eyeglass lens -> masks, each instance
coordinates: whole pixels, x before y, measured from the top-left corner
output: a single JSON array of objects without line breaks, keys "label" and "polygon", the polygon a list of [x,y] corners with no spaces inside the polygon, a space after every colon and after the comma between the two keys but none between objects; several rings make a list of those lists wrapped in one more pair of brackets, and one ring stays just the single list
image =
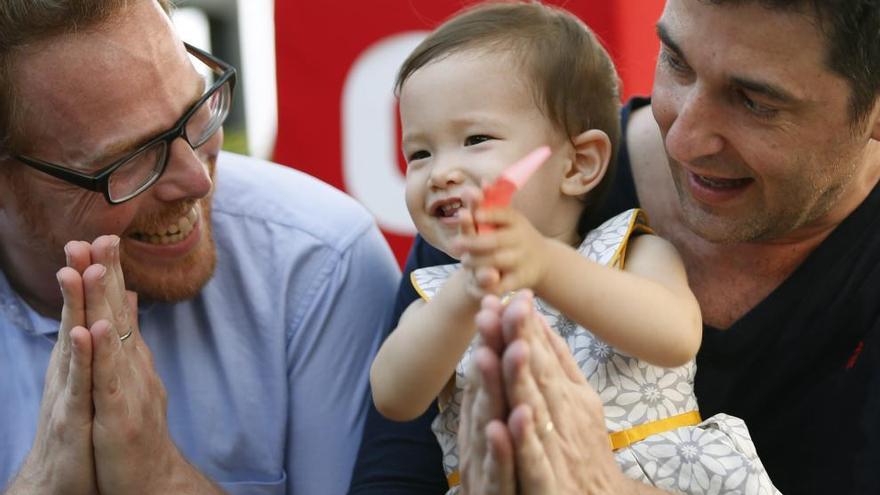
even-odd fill
[{"label": "eyeglass lens", "polygon": [[[117,202],[123,201],[139,193],[153,182],[163,170],[168,152],[168,142],[161,141],[133,156],[109,176],[109,194],[112,201]],[[185,124],[185,136],[193,149],[198,148],[210,139],[222,125],[229,111],[231,99],[231,87],[227,81],[196,109]]]},{"label": "eyeglass lens", "polygon": [[138,193],[160,173],[167,154],[167,144],[164,140],[133,156],[111,174],[109,178],[109,195],[112,201],[122,201]]},{"label": "eyeglass lens", "polygon": [[218,90],[214,92],[190,118],[186,125],[186,135],[189,142],[193,148],[197,148],[210,139],[223,123],[229,111],[231,91],[228,82]]}]

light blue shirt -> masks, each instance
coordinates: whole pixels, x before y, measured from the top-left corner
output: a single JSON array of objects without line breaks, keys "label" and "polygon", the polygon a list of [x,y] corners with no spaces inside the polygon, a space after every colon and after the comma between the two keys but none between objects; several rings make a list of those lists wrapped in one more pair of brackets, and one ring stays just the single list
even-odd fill
[{"label": "light blue shirt", "polygon": [[[327,185],[298,171],[226,153],[219,158],[212,221],[218,256],[215,275],[195,299],[175,304],[142,303],[139,313],[140,328],[168,394],[168,422],[173,440],[188,460],[232,494],[345,494],[359,443],[367,405],[369,366],[388,322],[400,273],[387,245],[370,215],[355,201]],[[38,315],[12,291],[4,276],[0,280],[0,486],[5,486],[17,472],[33,443],[46,368],[60,322]]]}]

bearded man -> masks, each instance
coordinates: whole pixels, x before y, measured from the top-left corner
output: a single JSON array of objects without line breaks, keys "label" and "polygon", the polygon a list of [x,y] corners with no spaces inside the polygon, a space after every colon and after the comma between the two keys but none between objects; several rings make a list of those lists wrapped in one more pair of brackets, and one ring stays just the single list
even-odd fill
[{"label": "bearded man", "polygon": [[179,40],[169,19],[167,0],[4,0],[0,5],[0,371],[0,488],[7,494],[39,494],[302,493],[341,493],[347,485],[367,404],[367,372],[390,310],[399,274],[391,253],[368,213],[337,190],[292,170],[219,151],[235,83],[235,69],[220,60]]}]

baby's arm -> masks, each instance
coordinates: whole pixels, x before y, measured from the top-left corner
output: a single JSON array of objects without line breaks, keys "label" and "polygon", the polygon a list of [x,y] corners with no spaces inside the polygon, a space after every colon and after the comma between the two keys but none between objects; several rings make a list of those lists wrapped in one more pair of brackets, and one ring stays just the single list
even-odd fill
[{"label": "baby's arm", "polygon": [[411,420],[422,414],[439,394],[455,371],[456,366],[476,333],[474,318],[480,307],[480,296],[467,287],[467,271],[460,269],[453,274],[445,284],[429,302],[418,300],[412,303],[404,312],[397,327],[384,342],[372,364],[370,375],[373,399],[378,411],[390,419],[401,421]]},{"label": "baby's arm", "polygon": [[671,244],[659,237],[647,234],[632,238],[627,249],[625,269],[620,270],[603,266],[584,257],[568,244],[542,236],[522,214],[511,208],[477,210],[477,221],[495,225],[497,230],[482,235],[462,238],[458,241],[464,267],[474,271],[489,267],[498,271],[500,278],[495,291],[501,293],[522,288],[531,288],[541,298],[615,348],[656,365],[669,367],[682,365],[694,357],[699,347],[702,334],[702,323],[698,303],[689,288],[682,261]]},{"label": "baby's arm", "polygon": [[546,271],[534,288],[537,294],[568,317],[591,331],[607,343],[620,350],[656,365],[669,367],[682,365],[694,357],[700,345],[702,333],[702,322],[698,304],[688,285],[683,263],[672,245],[660,237],[645,234],[631,239],[627,251],[624,271],[603,266],[587,259],[570,247],[559,242],[548,240],[544,254]]}]

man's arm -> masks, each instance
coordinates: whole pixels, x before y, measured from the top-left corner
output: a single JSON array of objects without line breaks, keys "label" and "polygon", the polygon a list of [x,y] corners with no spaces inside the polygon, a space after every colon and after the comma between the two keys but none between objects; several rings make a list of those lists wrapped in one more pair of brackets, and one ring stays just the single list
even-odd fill
[{"label": "man's arm", "polygon": [[58,337],[50,358],[41,402],[36,436],[33,446],[22,467],[3,493],[7,495],[22,495],[34,493],[57,494],[64,493],[89,495],[96,492],[94,456],[92,445],[92,378],[91,373],[92,351],[91,338],[85,326],[85,313],[83,287],[80,272],[90,262],[86,259],[82,267],[63,267],[57,274],[64,300]]},{"label": "man's arm", "polygon": [[287,477],[287,493],[342,493],[348,485],[357,450],[368,405],[368,377],[370,364],[389,321],[395,289],[399,279],[399,270],[383,237],[375,225],[369,224],[346,247],[324,258],[319,276],[312,281],[312,301],[292,301],[297,313],[288,330],[288,376],[290,395],[286,460]]},{"label": "man's arm", "polygon": [[[401,495],[444,494],[448,488],[442,467],[442,453],[430,427],[431,423],[437,412],[436,402],[418,419],[407,422],[393,422],[379,414],[370,400],[369,409],[349,491],[353,495]],[[452,263],[456,261],[432,247],[420,237],[416,237],[406,263],[398,291],[391,323],[387,328],[394,328],[402,312],[413,301],[419,297],[409,281],[409,273],[419,267]]]}]

